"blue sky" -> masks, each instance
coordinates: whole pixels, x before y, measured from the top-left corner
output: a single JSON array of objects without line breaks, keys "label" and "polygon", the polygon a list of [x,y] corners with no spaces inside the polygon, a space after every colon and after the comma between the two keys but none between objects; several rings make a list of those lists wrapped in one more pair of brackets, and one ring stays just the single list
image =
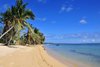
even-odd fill
[{"label": "blue sky", "polygon": [[[45,33],[43,34],[47,37],[46,38],[45,42],[62,43],[100,43],[100,0],[24,0],[24,3],[29,3],[26,8],[27,8],[31,9],[36,16],[36,17],[34,21],[30,20],[27,20],[27,22],[33,24],[33,26],[38,28],[41,31],[39,32]],[[4,1],[0,2],[0,11],[2,12],[6,11],[6,7],[8,6],[15,5],[15,0],[11,0],[9,1],[7,0],[2,0]]]}]

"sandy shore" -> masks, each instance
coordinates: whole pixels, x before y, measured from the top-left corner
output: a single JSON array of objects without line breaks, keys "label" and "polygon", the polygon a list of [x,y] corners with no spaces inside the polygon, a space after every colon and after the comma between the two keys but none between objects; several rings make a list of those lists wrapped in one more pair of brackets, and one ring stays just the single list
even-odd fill
[{"label": "sandy shore", "polygon": [[42,45],[37,45],[39,46],[33,46],[29,47],[23,46],[8,46],[10,47],[4,46],[0,46],[0,67],[69,67],[61,63],[47,54],[45,50],[44,50]]}]

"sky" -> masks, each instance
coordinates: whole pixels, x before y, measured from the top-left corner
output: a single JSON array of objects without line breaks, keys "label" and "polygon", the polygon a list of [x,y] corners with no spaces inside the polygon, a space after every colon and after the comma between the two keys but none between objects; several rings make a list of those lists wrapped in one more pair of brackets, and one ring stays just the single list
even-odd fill
[{"label": "sky", "polygon": [[[48,43],[46,42],[53,43],[100,43],[100,0],[23,0],[25,4],[26,3],[30,3],[25,7],[31,9],[33,13],[34,13],[36,17],[34,21],[32,20],[27,20],[27,22],[33,24],[33,26],[37,28],[44,34],[46,38],[45,42]],[[15,1],[17,0],[2,0],[2,2],[0,2],[0,12],[4,12],[6,11],[8,6],[15,5]]]}]

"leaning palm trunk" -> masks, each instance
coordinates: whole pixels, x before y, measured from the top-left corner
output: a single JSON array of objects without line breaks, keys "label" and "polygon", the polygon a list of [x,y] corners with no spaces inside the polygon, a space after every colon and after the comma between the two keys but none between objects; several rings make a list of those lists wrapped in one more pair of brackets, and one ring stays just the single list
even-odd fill
[{"label": "leaning palm trunk", "polygon": [[13,29],[14,26],[13,26],[3,34],[0,36],[0,39],[5,35],[12,29]]},{"label": "leaning palm trunk", "polygon": [[12,39],[12,35],[10,39],[11,40],[9,40],[7,45],[9,45]]},{"label": "leaning palm trunk", "polygon": [[[8,28],[7,23],[6,21],[4,24],[4,28],[3,32],[4,34],[7,30],[7,26]],[[6,35],[2,38],[4,38],[3,41],[7,43],[7,35]],[[5,39],[5,40],[4,41],[4,39]]]},{"label": "leaning palm trunk", "polygon": [[11,37],[7,44],[8,46],[10,43],[13,39],[13,28],[11,31]]}]

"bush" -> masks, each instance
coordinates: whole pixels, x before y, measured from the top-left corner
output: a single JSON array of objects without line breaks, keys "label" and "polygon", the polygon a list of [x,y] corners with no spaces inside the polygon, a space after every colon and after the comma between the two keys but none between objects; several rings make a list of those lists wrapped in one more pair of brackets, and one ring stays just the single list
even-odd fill
[{"label": "bush", "polygon": [[5,43],[2,41],[0,41],[0,43]]}]

